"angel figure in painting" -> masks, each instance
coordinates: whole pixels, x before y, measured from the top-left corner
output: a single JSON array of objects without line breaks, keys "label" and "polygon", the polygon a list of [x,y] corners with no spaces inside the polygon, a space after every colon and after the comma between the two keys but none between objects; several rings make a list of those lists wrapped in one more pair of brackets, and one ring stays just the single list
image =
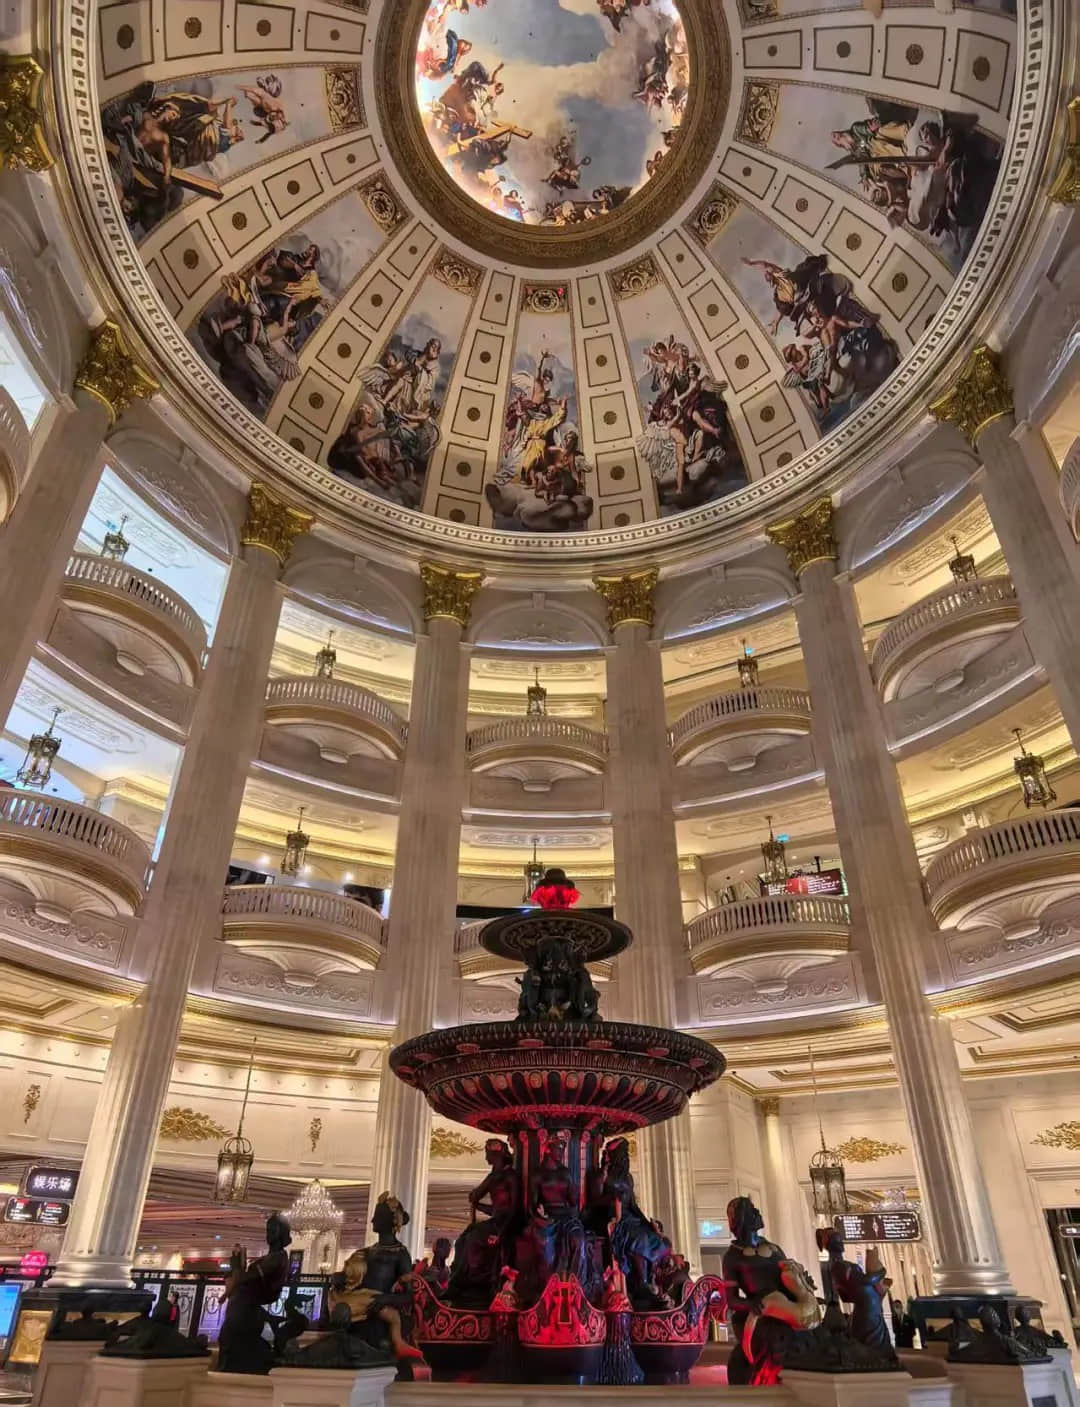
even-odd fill
[{"label": "angel figure in painting", "polygon": [[547,184],[560,193],[569,190],[579,190],[582,168],[591,164],[591,156],[577,156],[575,134],[569,131],[558,138],[552,151],[554,167],[545,179]]},{"label": "angel figure in painting", "polygon": [[239,90],[248,100],[252,106],[251,120],[253,124],[265,128],[264,135],[256,139],[259,145],[289,126],[284,103],[281,97],[282,89],[281,79],[275,74],[268,74],[257,79],[255,87],[241,85]]}]

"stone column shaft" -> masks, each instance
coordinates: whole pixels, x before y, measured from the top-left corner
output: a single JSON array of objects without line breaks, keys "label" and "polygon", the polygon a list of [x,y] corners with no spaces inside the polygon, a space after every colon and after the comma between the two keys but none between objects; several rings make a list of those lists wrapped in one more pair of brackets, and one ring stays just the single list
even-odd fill
[{"label": "stone column shaft", "polygon": [[764,1165],[769,1216],[767,1222],[767,1232],[790,1256],[804,1264],[811,1273],[816,1275],[816,1252],[811,1226],[811,1218],[791,1160],[781,1124],[779,1099],[766,1098],[760,1101],[763,1118]]}]

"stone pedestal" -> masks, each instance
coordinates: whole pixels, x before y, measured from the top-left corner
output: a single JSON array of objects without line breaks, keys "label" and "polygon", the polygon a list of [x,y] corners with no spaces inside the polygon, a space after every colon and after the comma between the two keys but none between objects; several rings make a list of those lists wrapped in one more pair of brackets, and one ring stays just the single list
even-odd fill
[{"label": "stone pedestal", "polygon": [[951,1380],[963,1390],[967,1407],[1070,1407],[1078,1401],[1076,1385],[1070,1374],[1063,1374],[1060,1363],[1052,1362],[1013,1366],[967,1364],[948,1364],[948,1372]]},{"label": "stone pedestal", "polygon": [[198,1358],[168,1359],[127,1359],[96,1356],[92,1360],[82,1395],[78,1400],[77,1407],[186,1407],[189,1391],[207,1375],[208,1359]]},{"label": "stone pedestal", "polygon": [[98,1341],[81,1341],[46,1340],[33,1380],[32,1407],[71,1407],[82,1402],[85,1382],[91,1363],[103,1345]]},{"label": "stone pedestal", "polygon": [[209,1371],[203,1378],[189,1386],[185,1407],[271,1407],[273,1400],[273,1388],[268,1375],[249,1375]]},{"label": "stone pedestal", "polygon": [[387,1400],[385,1391],[395,1378],[396,1368],[392,1367],[352,1370],[285,1368],[273,1370],[268,1378],[272,1388],[271,1407],[383,1407]]},{"label": "stone pedestal", "polygon": [[913,1379],[905,1372],[877,1373],[850,1373],[842,1374],[814,1373],[784,1370],[783,1382],[799,1404],[804,1404],[808,1407],[907,1407]]},{"label": "stone pedestal", "polygon": [[681,1384],[662,1386],[639,1385],[632,1388],[605,1386],[588,1387],[520,1384],[485,1384],[417,1382],[393,1384],[386,1393],[386,1407],[554,1407],[557,1403],[571,1407],[630,1407],[685,1407],[689,1404],[699,1404],[703,1407],[798,1407],[798,1398],[786,1387],[734,1387],[717,1384],[706,1388],[694,1388]]}]

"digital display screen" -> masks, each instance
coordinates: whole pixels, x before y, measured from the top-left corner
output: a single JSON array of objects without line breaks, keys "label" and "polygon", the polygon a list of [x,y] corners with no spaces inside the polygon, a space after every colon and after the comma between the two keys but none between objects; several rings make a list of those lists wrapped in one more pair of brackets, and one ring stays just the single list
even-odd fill
[{"label": "digital display screen", "polygon": [[79,1178],[79,1172],[45,1166],[35,1166],[27,1171],[23,1188],[24,1194],[29,1197],[38,1197],[56,1200],[70,1200],[74,1197]]},{"label": "digital display screen", "polygon": [[846,1242],[852,1243],[863,1242],[883,1243],[888,1242],[908,1242],[920,1240],[922,1236],[921,1221],[918,1212],[898,1210],[869,1213],[854,1213],[835,1217],[833,1224],[835,1229],[841,1232]]},{"label": "digital display screen", "polygon": [[763,892],[770,896],[786,894],[812,896],[843,896],[845,892],[843,873],[841,869],[830,869],[816,872],[793,874],[783,881],[770,882],[763,885]]},{"label": "digital display screen", "polygon": [[13,1282],[1,1282],[0,1287],[0,1343],[10,1337],[14,1330],[17,1315],[19,1300],[22,1288],[21,1284]]},{"label": "digital display screen", "polygon": [[66,1225],[70,1214],[71,1206],[69,1202],[14,1196],[8,1198],[2,1219],[9,1223],[29,1223],[53,1227],[62,1227]]}]

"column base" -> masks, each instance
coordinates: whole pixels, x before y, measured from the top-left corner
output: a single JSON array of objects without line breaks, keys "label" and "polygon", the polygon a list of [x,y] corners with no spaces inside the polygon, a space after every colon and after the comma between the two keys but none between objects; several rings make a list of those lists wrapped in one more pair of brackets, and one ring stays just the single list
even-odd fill
[{"label": "column base", "polygon": [[918,1328],[924,1349],[943,1357],[947,1353],[955,1318],[960,1317],[976,1330],[980,1327],[979,1317],[981,1309],[989,1307],[995,1310],[1001,1323],[1009,1330],[1016,1324],[1016,1309],[1025,1309],[1033,1323],[1041,1326],[1042,1301],[1016,1293],[1005,1295],[983,1294],[948,1294],[918,1297],[911,1301],[911,1313]]},{"label": "column base", "polygon": [[47,1333],[56,1311],[63,1308],[67,1319],[78,1319],[86,1304],[92,1304],[93,1318],[105,1321],[116,1320],[122,1322],[140,1314],[152,1304],[152,1297],[149,1293],[129,1288],[119,1290],[55,1287],[49,1282],[43,1287],[27,1291],[21,1299],[18,1320],[9,1362],[15,1367],[33,1367],[39,1362]]}]

